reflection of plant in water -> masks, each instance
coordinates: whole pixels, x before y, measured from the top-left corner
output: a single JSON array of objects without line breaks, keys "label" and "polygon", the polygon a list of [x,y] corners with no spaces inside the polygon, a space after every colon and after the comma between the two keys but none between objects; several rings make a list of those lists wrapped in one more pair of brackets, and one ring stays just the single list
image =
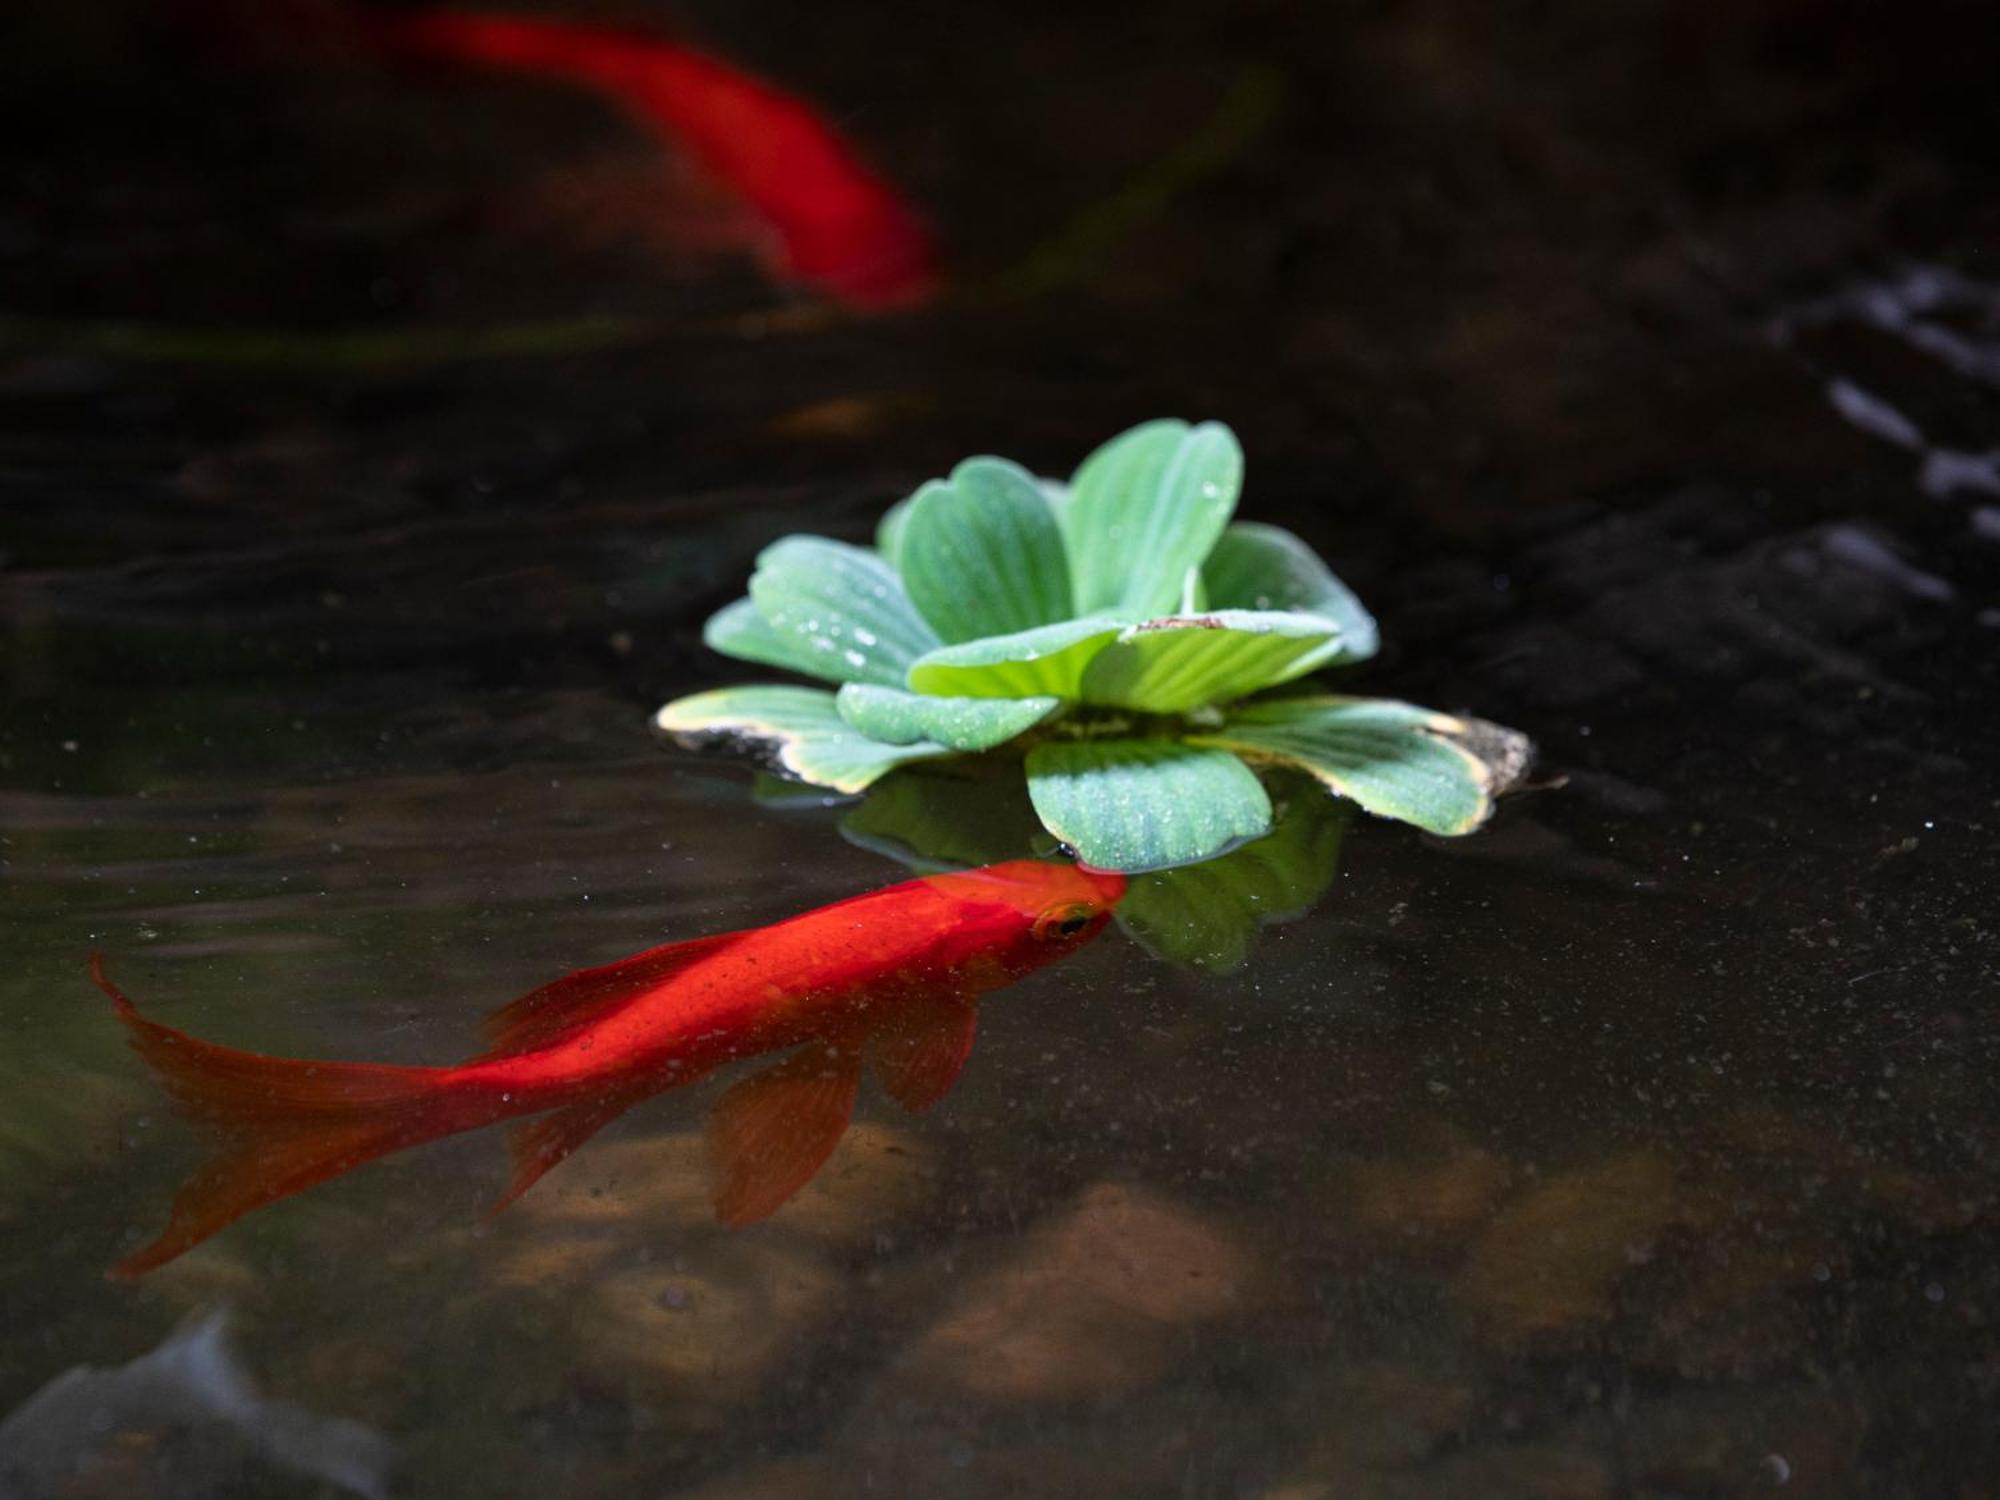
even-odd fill
[{"label": "reflection of plant in water", "polygon": [[[1273,832],[1212,861],[1134,876],[1117,911],[1116,922],[1148,951],[1167,960],[1217,972],[1234,969],[1247,957],[1260,926],[1300,918],[1322,898],[1336,874],[1347,815],[1345,805],[1321,795],[1310,777],[1283,771],[1272,780]],[[1030,853],[1046,853],[1052,838],[1041,830],[1022,779],[1008,768],[971,761],[902,769],[883,779],[841,817],[840,831],[850,841],[925,871],[979,866]]]},{"label": "reflection of plant in water", "polygon": [[1310,781],[1295,775],[1272,787],[1275,823],[1271,834],[1212,861],[1134,876],[1119,910],[1118,922],[1145,947],[1162,957],[1212,971],[1232,970],[1246,959],[1260,926],[1301,918],[1316,905],[1335,879],[1348,815],[1345,805],[1320,795]]},{"label": "reflection of plant in water", "polygon": [[750,745],[784,775],[846,793],[860,792],[900,765],[1008,748],[1022,758],[1033,815],[1090,865],[1127,871],[1161,870],[1208,860],[1271,832],[1275,811],[1258,770],[1293,766],[1370,811],[1446,835],[1472,831],[1526,764],[1527,741],[1510,731],[1389,700],[1270,690],[1376,652],[1375,620],[1303,541],[1275,527],[1231,521],[1242,477],[1242,452],[1226,426],[1158,420],[1132,429],[1091,454],[1066,486],[1041,481],[1002,458],[972,458],[888,511],[871,550],[812,536],[786,536],[761,553],[748,595],[709,620],[705,640],[726,654],[841,684],[838,691],[775,685],[728,688],[669,703],[657,722],[684,743]]}]

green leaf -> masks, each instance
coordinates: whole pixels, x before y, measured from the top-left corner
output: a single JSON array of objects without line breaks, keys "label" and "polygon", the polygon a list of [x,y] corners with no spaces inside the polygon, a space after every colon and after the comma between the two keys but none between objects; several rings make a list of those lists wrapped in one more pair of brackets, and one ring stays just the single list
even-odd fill
[{"label": "green leaf", "polygon": [[1057,520],[1031,474],[1006,460],[987,457],[967,460],[955,468],[948,480],[932,481],[917,492],[899,530],[898,565],[912,601],[945,642],[956,643],[1020,631],[1069,619],[1072,613],[1068,562]]},{"label": "green leaf", "polygon": [[1205,615],[1150,620],[1128,628],[1091,660],[1082,679],[1083,701],[1156,713],[1181,713],[1204,705],[1228,702],[1308,673],[1324,663],[1338,646],[1337,627],[1326,617],[1303,614],[1225,610]]},{"label": "green leaf", "polygon": [[919,658],[908,671],[907,686],[917,692],[938,696],[998,698],[1055,697],[1074,700],[1080,695],[1083,674],[1091,659],[1113,641],[1129,622],[1099,617],[1071,621],[936,649]]},{"label": "green leaf", "polygon": [[1030,749],[1026,761],[1030,799],[1044,826],[1075,850],[1082,862],[1104,869],[1140,872],[1211,859],[1245,840],[1261,836],[1270,828],[1271,802],[1255,774],[1230,752],[1163,740],[1114,739],[1046,741]]},{"label": "green leaf", "polygon": [[923,491],[919,491],[896,502],[878,519],[875,535],[876,549],[892,568],[901,571],[900,551],[902,528],[918,494]]},{"label": "green leaf", "polygon": [[1271,833],[1219,858],[1201,864],[1134,876],[1118,909],[1118,923],[1149,952],[1167,960],[1217,973],[1238,967],[1248,955],[1260,926],[1297,919],[1317,904],[1335,879],[1348,805],[1327,796],[1316,781],[1287,772],[1273,788],[1276,825]]},{"label": "green leaf", "polygon": [[746,597],[729,604],[710,617],[703,629],[703,643],[719,653],[743,660],[828,679],[828,664],[823,654],[801,644],[795,637],[776,633],[759,613],[753,601]]},{"label": "green leaf", "polygon": [[781,538],[761,552],[749,589],[757,610],[775,633],[822,664],[813,673],[837,681],[861,681],[901,687],[910,662],[939,644],[938,638],[911,603],[897,575],[882,558],[870,550],[818,537],[797,535]]},{"label": "green leaf", "polygon": [[928,740],[964,752],[982,751],[1007,742],[1048,717],[1061,706],[1061,699],[1047,696],[1021,699],[929,696],[868,684],[847,684],[836,694],[837,711],[850,726],[872,739],[892,744],[910,744]]},{"label": "green leaf", "polygon": [[1019,764],[962,761],[929,763],[900,769],[870,788],[865,798],[840,817],[840,833],[851,842],[920,869],[966,868],[1051,852],[1055,840],[1044,832],[1030,802]]},{"label": "green leaf", "polygon": [[1238,522],[1227,527],[1202,568],[1211,607],[1298,612],[1326,616],[1340,625],[1339,643],[1325,664],[1366,659],[1376,653],[1380,642],[1376,622],[1354,594],[1328,568],[1310,546],[1289,531],[1262,523]]},{"label": "green leaf", "polygon": [[1199,568],[1230,519],[1242,485],[1243,457],[1234,435],[1226,426],[1211,422],[1190,428],[1184,421],[1168,420],[1145,423],[1110,441],[1085,460],[1073,479],[1073,496],[1062,516],[1077,609],[1086,613],[1116,612],[1132,616],[1165,615],[1181,607],[1190,573]]},{"label": "green leaf", "polygon": [[[1242,706],[1213,732],[1190,736],[1190,743],[1229,749],[1298,766],[1372,813],[1408,822],[1436,834],[1457,835],[1472,831],[1489,816],[1501,780],[1497,764],[1466,748],[1475,724],[1401,702],[1329,695],[1275,700]],[[1525,765],[1527,749],[1525,738],[1487,725],[1519,750],[1519,767]]]},{"label": "green leaf", "polygon": [[676,700],[659,710],[655,724],[688,749],[720,748],[750,752],[777,771],[814,784],[849,793],[857,793],[897,765],[953,754],[947,747],[926,742],[897,747],[878,743],[852,729],[837,713],[833,694],[819,689],[777,685],[755,685],[720,689]]}]

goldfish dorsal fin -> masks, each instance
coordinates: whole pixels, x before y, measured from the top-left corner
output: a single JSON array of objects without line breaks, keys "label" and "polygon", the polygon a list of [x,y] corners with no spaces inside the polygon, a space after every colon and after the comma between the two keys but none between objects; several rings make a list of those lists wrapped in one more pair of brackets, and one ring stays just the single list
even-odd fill
[{"label": "goldfish dorsal fin", "polygon": [[869,1051],[874,1070],[885,1091],[902,1107],[913,1112],[925,1111],[944,1097],[959,1077],[973,1047],[977,1006],[970,995],[922,1000],[906,1006],[870,1036]]},{"label": "goldfish dorsal fin", "polygon": [[834,1149],[849,1122],[858,1085],[860,1062],[858,1053],[815,1042],[772,1067],[732,1086],[716,1104],[708,1124],[708,1145],[716,1176],[714,1203],[718,1219],[734,1228],[767,1217],[810,1180]]},{"label": "goldfish dorsal fin", "polygon": [[486,1060],[533,1051],[548,1046],[612,1012],[691,965],[709,957],[736,941],[741,933],[727,933],[657,947],[611,964],[578,971],[541,987],[491,1013],[484,1027],[490,1050],[480,1056]]}]

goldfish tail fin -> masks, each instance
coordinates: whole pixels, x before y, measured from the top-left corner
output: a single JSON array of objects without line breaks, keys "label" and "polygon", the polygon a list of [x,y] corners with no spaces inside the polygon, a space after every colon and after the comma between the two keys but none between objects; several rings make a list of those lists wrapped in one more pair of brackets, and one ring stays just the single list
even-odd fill
[{"label": "goldfish tail fin", "polygon": [[134,1278],[171,1260],[253,1209],[292,1194],[397,1150],[482,1122],[458,1120],[440,1083],[447,1070],[276,1058],[205,1042],[143,1016],[105,973],[101,954],[90,955],[91,977],[111,999],[137,1050],[178,1108],[214,1141],[212,1153],[180,1190],[164,1234],[113,1267],[113,1276]]}]

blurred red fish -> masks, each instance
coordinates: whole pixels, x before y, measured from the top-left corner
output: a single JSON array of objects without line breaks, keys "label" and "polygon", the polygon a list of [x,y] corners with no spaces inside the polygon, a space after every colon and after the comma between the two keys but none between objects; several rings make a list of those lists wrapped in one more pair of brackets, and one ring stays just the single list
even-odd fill
[{"label": "blurred red fish", "polygon": [[789,1057],[727,1090],[708,1124],[718,1218],[737,1226],[769,1215],[813,1176],[847,1128],[865,1055],[891,1098],[913,1111],[928,1108],[952,1087],[973,1045],[976,999],[1077,949],[1101,931],[1125,891],[1125,877],[1058,863],[1019,861],[898,884],[761,928],[671,944],[553,982],[502,1008],[487,1023],[492,1049],[456,1067],[423,1067],[273,1058],[202,1041],[142,1016],[91,957],[92,972],[130,1030],[132,1042],[184,1113],[216,1136],[218,1149],[179,1192],[165,1233],[113,1269],[135,1276],[171,1260],[248,1212],[401,1149],[513,1117],[538,1116],[510,1134],[513,1176],[498,1205],[504,1207],[602,1127],[644,1098],[696,1081],[724,1063],[783,1049]]},{"label": "blurred red fish", "polygon": [[392,55],[462,63],[580,84],[608,97],[694,157],[711,175],[746,202],[773,233],[779,273],[857,306],[882,309],[922,301],[936,287],[935,243],[921,220],[814,109],[774,86],[689,47],[646,34],[519,16],[449,11],[371,16],[366,28],[378,47]]}]

